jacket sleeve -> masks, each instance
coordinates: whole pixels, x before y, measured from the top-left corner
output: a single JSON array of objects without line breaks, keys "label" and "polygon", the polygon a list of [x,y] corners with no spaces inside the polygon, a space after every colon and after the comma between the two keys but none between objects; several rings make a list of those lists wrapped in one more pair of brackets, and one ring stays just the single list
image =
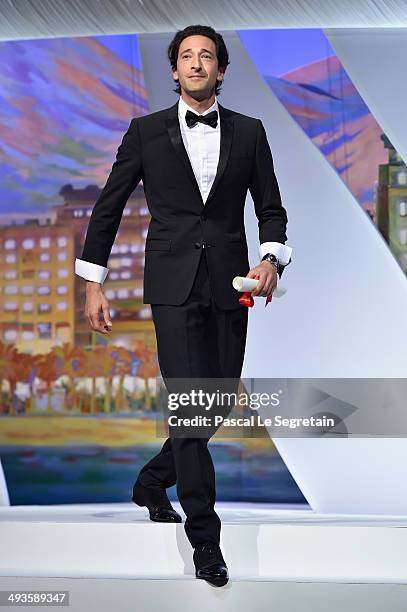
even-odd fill
[{"label": "jacket sleeve", "polygon": [[[284,268],[291,260],[292,248],[284,245],[287,239],[286,233],[287,219],[286,210],[282,204],[280,192],[275,173],[272,155],[264,127],[261,120],[257,120],[256,149],[249,184],[249,189],[253,199],[256,215],[258,219],[260,250],[260,254],[264,251],[274,252],[278,256],[282,263],[278,270],[280,278]],[[271,248],[265,249],[266,244]],[[278,255],[275,248],[270,247],[277,247]]]},{"label": "jacket sleeve", "polygon": [[118,148],[116,156],[106,183],[101,192],[94,206],[90,217],[81,258],[76,260],[76,270],[100,269],[95,267],[86,266],[80,262],[86,262],[106,269],[103,281],[107,273],[107,264],[110,254],[121,220],[124,208],[129,197],[142,178],[142,161],[139,130],[137,118],[133,118]]}]

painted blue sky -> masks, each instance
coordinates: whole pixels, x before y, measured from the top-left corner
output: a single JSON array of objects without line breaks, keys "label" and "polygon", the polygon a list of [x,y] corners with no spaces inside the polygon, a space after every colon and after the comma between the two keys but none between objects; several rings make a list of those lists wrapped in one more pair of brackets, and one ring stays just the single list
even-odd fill
[{"label": "painted blue sky", "polygon": [[249,55],[252,59],[261,74],[275,76],[279,76],[305,65],[335,55],[334,51],[324,33],[321,29],[270,29],[268,30],[241,30],[237,32]]}]

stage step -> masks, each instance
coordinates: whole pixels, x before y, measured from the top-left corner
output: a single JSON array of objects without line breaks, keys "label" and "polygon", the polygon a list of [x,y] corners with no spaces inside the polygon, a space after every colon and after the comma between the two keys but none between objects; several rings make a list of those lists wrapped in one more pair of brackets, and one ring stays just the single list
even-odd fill
[{"label": "stage step", "polygon": [[[215,505],[222,522],[221,547],[229,569],[230,579],[227,587],[217,588],[195,578],[191,547],[186,537],[183,524],[170,525],[150,522],[147,511],[132,504],[89,504],[46,506],[14,506],[0,508],[0,533],[1,549],[0,562],[1,590],[42,588],[62,589],[64,584],[82,603],[94,593],[100,610],[108,609],[109,594],[116,593],[115,612],[119,612],[128,598],[142,598],[143,606],[133,608],[139,610],[176,609],[166,598],[175,597],[178,601],[177,609],[182,609],[181,600],[204,593],[222,603],[222,610],[239,610],[253,601],[260,606],[268,601],[268,610],[294,610],[307,601],[322,602],[336,593],[349,612],[348,597],[355,602],[369,592],[374,605],[392,592],[399,602],[407,595],[407,566],[406,561],[407,539],[407,517],[317,514],[307,507],[219,502]],[[199,598],[191,601],[195,612],[202,609]],[[186,519],[180,505],[174,501],[173,506]],[[392,610],[385,598],[381,609]],[[285,607],[289,599],[292,607]],[[376,609],[369,604],[369,612]]]},{"label": "stage step", "polygon": [[[219,612],[401,612],[406,609],[407,597],[405,585],[372,583],[301,582],[268,580],[235,580],[220,588],[213,587],[204,581],[185,577],[181,579],[127,579],[19,578],[0,578],[0,590],[30,591],[69,591],[69,612],[147,612]],[[30,606],[16,609],[33,610]],[[11,610],[16,608],[9,607],[4,609]]]}]

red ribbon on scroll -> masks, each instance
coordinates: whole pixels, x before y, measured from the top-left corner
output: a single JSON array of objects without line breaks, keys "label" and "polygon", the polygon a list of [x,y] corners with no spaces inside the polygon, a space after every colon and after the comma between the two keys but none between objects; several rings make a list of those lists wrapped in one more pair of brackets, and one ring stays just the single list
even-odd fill
[{"label": "red ribbon on scroll", "polygon": [[[255,306],[254,305],[254,300],[251,292],[247,291],[249,292],[244,292],[240,298],[239,299],[239,303],[244,306],[251,307]],[[267,306],[269,302],[270,303],[272,299],[272,295],[266,297],[265,306]],[[255,278],[259,280],[259,275],[256,275]]]}]

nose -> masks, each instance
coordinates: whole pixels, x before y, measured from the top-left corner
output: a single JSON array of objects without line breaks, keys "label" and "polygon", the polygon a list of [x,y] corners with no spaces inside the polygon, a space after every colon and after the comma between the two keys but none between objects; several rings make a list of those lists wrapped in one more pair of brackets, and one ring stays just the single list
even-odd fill
[{"label": "nose", "polygon": [[192,61],[191,67],[193,70],[197,69],[195,70],[201,71],[202,69],[202,65],[201,60],[198,56],[198,58],[194,58]]}]

